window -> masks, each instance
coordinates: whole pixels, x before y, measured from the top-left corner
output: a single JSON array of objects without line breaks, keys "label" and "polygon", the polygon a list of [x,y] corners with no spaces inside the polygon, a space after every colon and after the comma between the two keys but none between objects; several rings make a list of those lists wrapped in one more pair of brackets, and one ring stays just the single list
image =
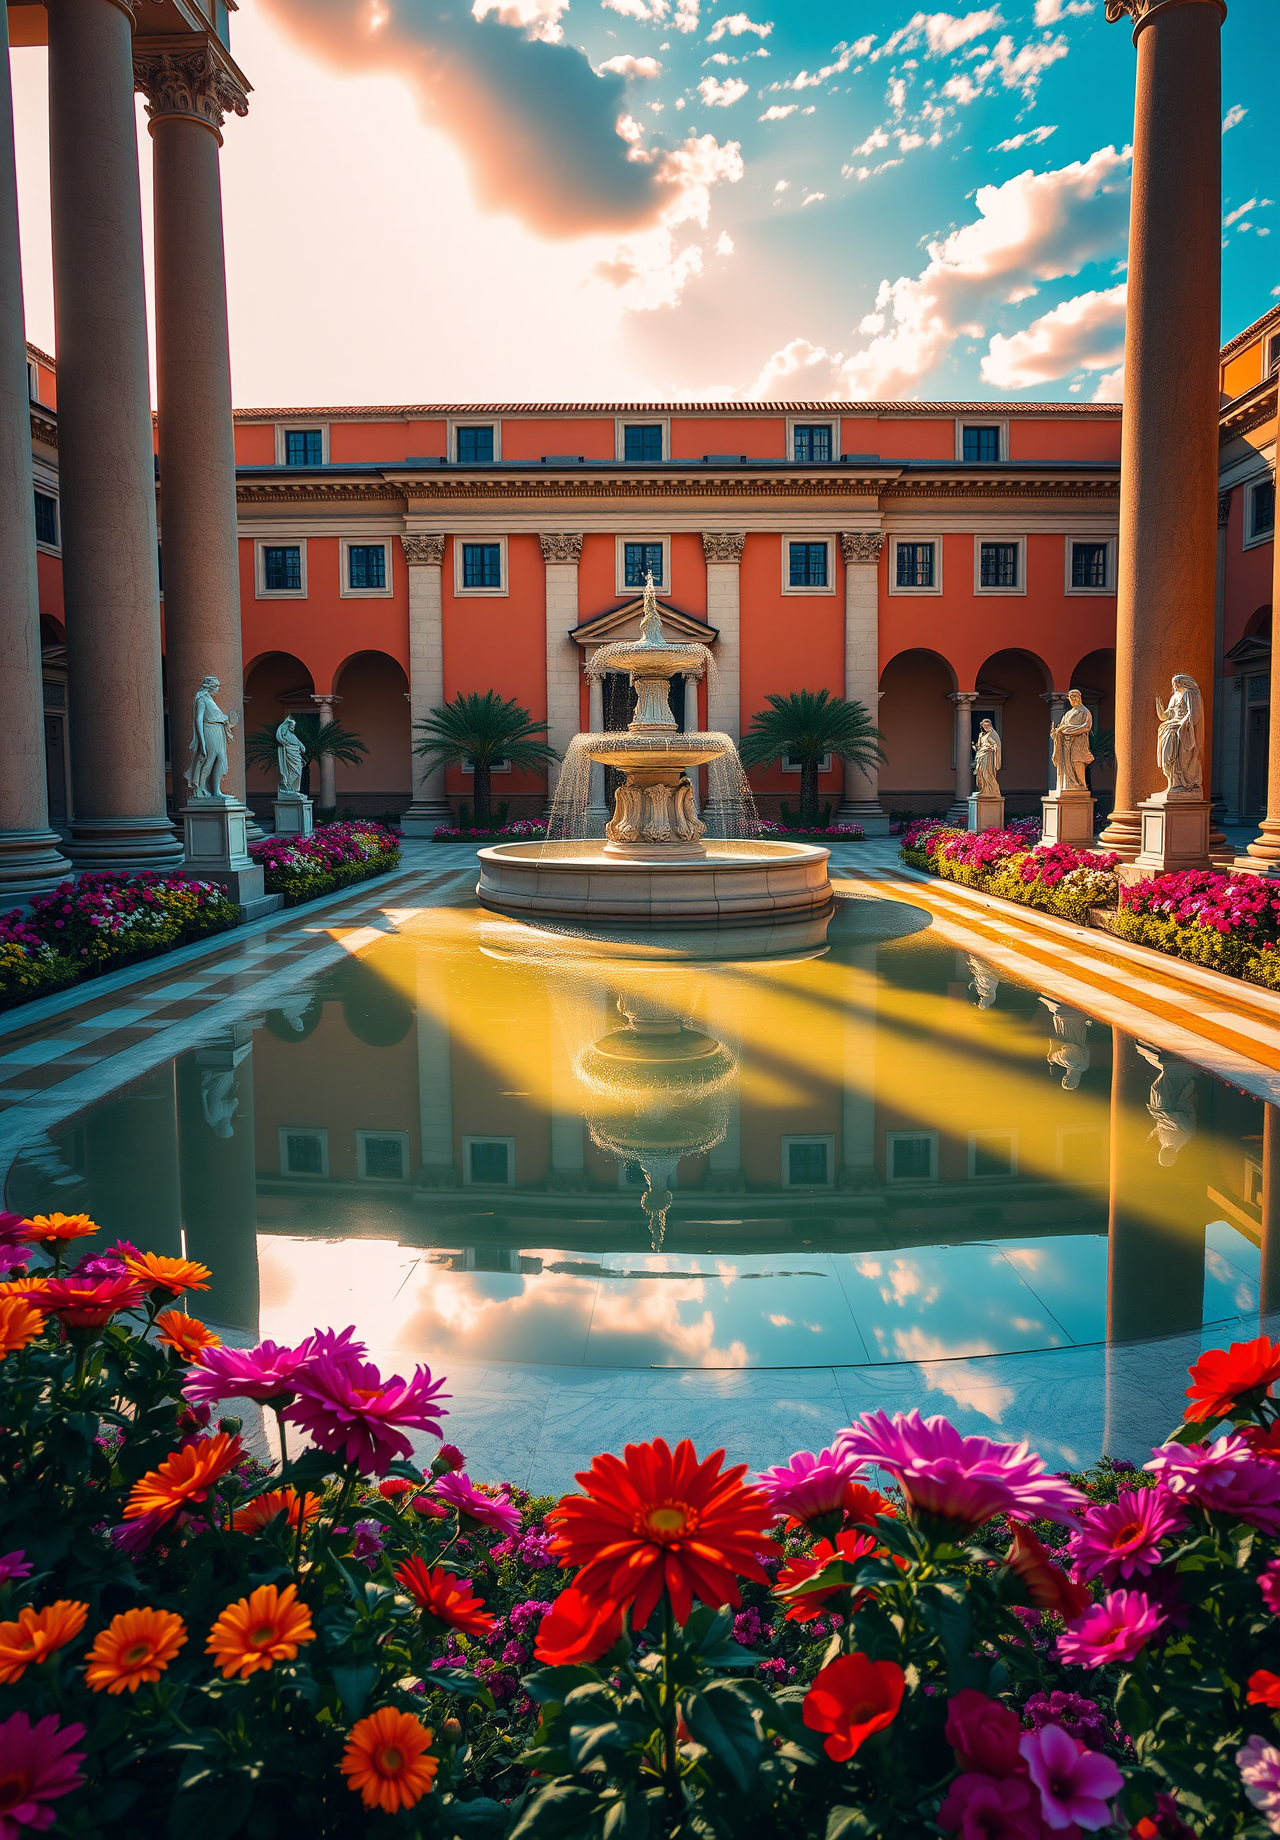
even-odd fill
[{"label": "window", "polygon": [[1001,460],[1001,427],[997,424],[988,426],[964,426],[962,433],[962,459],[966,462],[993,463]]},{"label": "window", "polygon": [[456,433],[456,459],[461,463],[492,462],[495,456],[494,430],[492,425],[458,426]]},{"label": "window", "polygon": [[403,1181],[407,1177],[408,1143],[407,1134],[400,1132],[380,1132],[360,1130],[356,1132],[358,1172],[361,1179]]},{"label": "window", "polygon": [[350,544],[347,549],[348,569],[348,587],[354,590],[381,590],[386,588],[386,550],[382,543],[367,545]]},{"label": "window", "polygon": [[896,546],[896,584],[898,588],[917,589],[931,589],[935,587],[935,546],[933,542],[911,541],[904,542],[900,540]]},{"label": "window", "polygon": [[623,459],[628,462],[659,462],[663,460],[663,424],[625,425]]},{"label": "window", "polygon": [[30,402],[39,404],[40,400],[39,391],[39,371],[36,362],[27,360],[29,398]]},{"label": "window", "polygon": [[652,570],[655,586],[663,586],[664,545],[661,540],[653,542],[645,541],[624,543],[624,586],[629,588],[646,586],[646,574]]},{"label": "window", "polygon": [[971,1178],[1011,1177],[1017,1174],[1016,1134],[1008,1131],[974,1131],[969,1135],[968,1173]]},{"label": "window", "polygon": [[782,1178],[784,1186],[814,1187],[831,1186],[834,1144],[834,1138],[829,1136],[784,1136],[782,1140]]},{"label": "window", "polygon": [[[784,755],[781,764],[783,772],[792,773],[798,773],[802,771],[802,762],[798,756]],[[830,753],[825,753],[820,758],[818,764],[818,773],[829,773],[832,769],[832,757]]]},{"label": "window", "polygon": [[289,1176],[322,1177],[328,1176],[327,1131],[323,1129],[280,1127],[279,1132],[279,1145],[281,1174]]},{"label": "window", "polygon": [[[490,773],[509,773],[511,769],[511,764],[508,757],[498,757],[491,760],[489,764]],[[466,774],[474,775],[475,763],[471,756],[466,756],[463,761],[461,770]]]},{"label": "window", "polygon": [[832,432],[830,424],[796,424],[793,428],[793,459],[798,462],[829,463],[832,457]]},{"label": "window", "polygon": [[310,466],[323,464],[323,432],[320,428],[308,429],[287,429],[284,436],[284,464],[291,466]]},{"label": "window", "polygon": [[1266,372],[1268,376],[1280,366],[1280,335],[1273,335],[1266,341]]},{"label": "window", "polygon": [[937,1134],[933,1132],[915,1133],[891,1132],[887,1134],[886,1154],[887,1175],[890,1180],[930,1180],[937,1177]]},{"label": "window", "polygon": [[501,546],[495,543],[468,543],[463,545],[462,574],[462,584],[465,589],[496,589],[502,587]]},{"label": "window", "polygon": [[1000,589],[1016,589],[1019,585],[1019,545],[1017,541],[1005,542],[984,542],[980,543],[979,586],[983,588]]},{"label": "window", "polygon": [[824,587],[828,586],[827,544],[823,542],[790,542],[789,547],[789,586],[794,587]]},{"label": "window", "polygon": [[1250,510],[1249,535],[1254,540],[1274,534],[1275,523],[1275,483],[1273,477],[1259,481],[1252,487],[1250,495]]},{"label": "window", "polygon": [[1077,589],[1108,589],[1108,543],[1104,541],[1076,541],[1071,543],[1071,587]]},{"label": "window", "polygon": [[58,541],[58,529],[57,500],[52,496],[36,489],[34,496],[35,526],[37,542],[56,548]]},{"label": "window", "polygon": [[262,549],[262,577],[264,590],[269,593],[297,593],[301,591],[302,585],[300,544],[287,545],[264,545]]},{"label": "window", "polygon": [[515,1139],[511,1137],[480,1137],[464,1136],[462,1141],[464,1183],[488,1186],[512,1186],[514,1182]]}]

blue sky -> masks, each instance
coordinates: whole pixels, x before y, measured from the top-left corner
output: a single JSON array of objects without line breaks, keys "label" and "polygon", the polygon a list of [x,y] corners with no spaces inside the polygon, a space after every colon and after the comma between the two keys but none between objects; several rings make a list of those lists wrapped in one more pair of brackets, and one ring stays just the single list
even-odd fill
[{"label": "blue sky", "polygon": [[[998,0],[995,5],[926,14],[906,4],[789,0],[770,6],[685,0],[265,0],[244,0],[233,22],[234,50],[255,88],[248,118],[228,122],[223,160],[236,396],[243,403],[765,395],[1113,399],[1122,391],[1124,257],[1135,56],[1127,27],[1104,24],[1101,0]],[[1268,309],[1280,278],[1273,86],[1280,55],[1280,9],[1273,0],[1234,0],[1223,32],[1224,338]],[[43,141],[43,52],[14,53],[30,334],[53,342]]]}]

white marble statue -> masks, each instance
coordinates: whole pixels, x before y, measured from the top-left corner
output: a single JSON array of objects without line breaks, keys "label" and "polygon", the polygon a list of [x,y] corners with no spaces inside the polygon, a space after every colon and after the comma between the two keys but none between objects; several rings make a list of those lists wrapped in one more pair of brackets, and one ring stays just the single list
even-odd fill
[{"label": "white marble statue", "polygon": [[1083,704],[1080,690],[1071,689],[1067,706],[1059,722],[1051,728],[1053,745],[1052,758],[1056,773],[1056,792],[1061,793],[1088,793],[1084,769],[1094,760],[1090,748],[1090,737],[1093,721],[1092,714]]},{"label": "white marble statue", "polygon": [[984,1010],[990,1008],[995,1002],[1000,986],[1000,980],[995,970],[991,965],[972,954],[968,954],[967,961],[972,980],[968,988],[974,994],[977,1008]]},{"label": "white marble statue", "polygon": [[287,715],[276,730],[278,770],[279,777],[278,796],[301,795],[301,778],[304,766],[304,751],[302,743],[297,734],[295,721],[292,715]]},{"label": "white marble statue", "polygon": [[306,1017],[312,1006],[314,996],[309,992],[283,999],[277,1007],[280,1013],[296,1033],[303,1033],[306,1026]]},{"label": "white marble statue", "polygon": [[1196,680],[1187,674],[1175,674],[1172,680],[1173,693],[1166,707],[1156,697],[1156,708],[1159,721],[1158,763],[1166,782],[1165,799],[1176,796],[1198,799],[1203,797],[1203,698]]},{"label": "white marble statue", "polygon": [[979,796],[997,798],[1001,796],[997,776],[1002,764],[1002,752],[1000,738],[989,718],[984,717],[981,721],[978,737],[974,745],[974,761],[973,766],[975,787]]},{"label": "white marble statue", "polygon": [[221,780],[228,770],[228,753],[230,732],[238,720],[237,712],[223,713],[214,698],[221,684],[215,676],[207,675],[193,700],[193,728],[189,748],[192,758],[185,776],[192,799],[222,797]]},{"label": "white marble statue", "polygon": [[239,1104],[235,1091],[235,1075],[233,1070],[212,1070],[203,1072],[201,1086],[201,1106],[206,1123],[218,1138],[229,1139],[234,1135],[233,1119]]},{"label": "white marble statue", "polygon": [[1091,1020],[1081,1012],[1042,995],[1039,1000],[1049,1012],[1053,1022],[1054,1038],[1047,1052],[1048,1064],[1062,1071],[1061,1087],[1072,1092],[1078,1088],[1083,1074],[1091,1065],[1091,1051],[1088,1040]]},{"label": "white marble statue", "polygon": [[1159,1142],[1158,1161],[1163,1168],[1172,1166],[1181,1150],[1196,1132],[1196,1090],[1195,1069],[1186,1063],[1143,1042],[1136,1042],[1137,1050],[1158,1073],[1150,1089],[1147,1109],[1155,1124],[1147,1142],[1154,1138]]}]

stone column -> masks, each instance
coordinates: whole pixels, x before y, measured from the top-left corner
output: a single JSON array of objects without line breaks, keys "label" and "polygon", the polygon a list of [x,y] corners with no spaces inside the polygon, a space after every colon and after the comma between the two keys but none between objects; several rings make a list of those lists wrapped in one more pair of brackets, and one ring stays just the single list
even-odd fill
[{"label": "stone column", "polygon": [[[321,756],[318,763],[319,781],[320,786],[318,804],[327,811],[336,815],[336,783],[335,762],[332,753]],[[334,707],[341,699],[331,694],[313,694],[312,699],[318,708],[319,724],[321,729],[334,720]]]},{"label": "stone column", "polygon": [[[605,768],[602,762],[593,760],[590,769],[590,786],[588,816],[588,835],[603,838],[605,825],[609,817],[605,788]],[[598,734],[604,732],[603,679],[598,677],[590,677],[589,682],[589,732]]]},{"label": "stone column", "polygon": [[[707,570],[707,619],[718,631],[713,668],[708,688],[708,731],[726,733],[736,742],[741,732],[740,686],[740,562],[745,539],[744,533],[705,532],[702,538]],[[704,814],[710,835],[730,835],[733,818],[710,792]]]},{"label": "stone column", "polygon": [[842,1190],[863,1191],[876,1187],[875,1152],[877,1019],[877,948],[873,946],[855,947],[850,956],[856,980],[843,1004],[841,1143],[837,1183]]},{"label": "stone column", "polygon": [[[563,760],[571,740],[580,730],[580,690],[581,674],[579,646],[568,635],[578,624],[578,568],[583,542],[583,533],[543,533],[539,537],[545,568],[545,611],[547,727],[548,743]],[[552,764],[548,770],[548,802],[559,779],[560,767]]]},{"label": "stone column", "polygon": [[1159,780],[1155,757],[1156,696],[1167,702],[1173,673],[1189,673],[1206,693],[1205,769],[1210,758],[1215,604],[1215,520],[1218,484],[1221,156],[1220,27],[1226,8],[1218,0],[1106,0],[1107,19],[1132,18],[1137,60],[1118,560],[1115,808],[1100,842],[1132,862],[1141,848],[1140,804]]},{"label": "stone column", "polygon": [[[841,532],[840,541],[845,567],[845,634],[844,697],[862,703],[874,723],[879,703],[878,626],[879,564],[885,537],[878,531]],[[860,824],[867,837],[889,834],[889,820],[878,800],[878,764],[862,771],[846,764],[844,797],[837,813],[838,822]]]},{"label": "stone column", "polygon": [[[48,10],[52,240],[59,383],[59,449],[74,808],[68,855],[78,869],[176,868],[182,853],[165,808],[156,510],[131,42],[132,13],[126,0],[53,0]],[[185,759],[184,713],[175,707],[172,743],[177,776]]]},{"label": "stone column", "polygon": [[[1236,859],[1235,868],[1275,875],[1280,874],[1280,623],[1273,630],[1270,666],[1270,712],[1269,716],[1267,810],[1259,834],[1247,847],[1247,853]],[[1280,540],[1273,543],[1273,608],[1280,605]]]},{"label": "stone column", "polygon": [[[444,704],[442,593],[442,568],[446,538],[439,534],[410,534],[401,538],[408,574],[411,730],[415,744],[419,736],[411,726],[428,718],[432,709]],[[402,833],[407,837],[431,837],[438,826],[451,822],[451,810],[445,791],[445,766],[427,766],[417,754],[413,755],[414,798],[401,820]]]},{"label": "stone column", "polygon": [[1049,733],[1047,737],[1047,749],[1046,778],[1047,790],[1052,791],[1056,782],[1056,775],[1052,763],[1053,741],[1052,731],[1060,722],[1068,703],[1068,690],[1052,690],[1041,694],[1041,700],[1047,704],[1049,712]]},{"label": "stone column", "polygon": [[0,907],[12,906],[53,888],[70,870],[48,821],[29,399],[6,10],[4,33],[0,37],[0,286],[0,578],[5,584],[0,636],[5,664],[0,680]]},{"label": "stone column", "polygon": [[1263,1317],[1280,1310],[1280,1106],[1264,1105],[1262,1158],[1263,1170],[1260,1289],[1259,1308]]},{"label": "stone column", "polygon": [[[684,704],[683,733],[690,734],[700,732],[698,705],[698,678],[691,674],[684,674]],[[693,804],[696,811],[701,809],[700,785],[701,768],[694,767],[687,771],[691,783]]]},{"label": "stone column", "polygon": [[216,1325],[228,1325],[256,1339],[259,1319],[259,1282],[257,1247],[256,1152],[251,1019],[232,1025],[223,1035],[178,1063],[177,1075],[184,1255],[208,1264],[212,1273],[211,1287],[192,1308]]},{"label": "stone column", "polygon": [[[583,1194],[589,1186],[585,1170],[584,1090],[574,1075],[572,1046],[564,1024],[577,1008],[571,1001],[562,1008],[554,999],[548,1006],[549,1051],[548,1058],[548,1117],[550,1140],[550,1166],[547,1181],[549,1194]],[[609,1023],[597,1016],[593,1025],[595,1034],[603,1033]],[[586,999],[592,1012],[599,1011],[599,1003]]]},{"label": "stone column", "polygon": [[417,964],[416,1034],[420,1146],[419,1187],[424,1189],[453,1188],[460,1181],[454,1159],[451,1044],[448,985],[442,980],[440,959],[420,949]]},{"label": "stone column", "polygon": [[[155,298],[166,659],[174,794],[188,765],[188,711],[206,673],[218,677],[229,707],[243,706],[243,678],[235,465],[219,152],[224,112],[248,113],[244,83],[215,37],[202,33],[188,40],[140,40],[133,61],[135,86],[145,95],[154,155]],[[228,735],[229,764],[223,790],[245,804],[244,714]]]},{"label": "stone column", "polygon": [[975,691],[951,693],[950,699],[955,707],[955,782],[954,801],[947,816],[952,822],[967,826],[968,818],[968,800],[972,785],[972,707],[979,693]]}]

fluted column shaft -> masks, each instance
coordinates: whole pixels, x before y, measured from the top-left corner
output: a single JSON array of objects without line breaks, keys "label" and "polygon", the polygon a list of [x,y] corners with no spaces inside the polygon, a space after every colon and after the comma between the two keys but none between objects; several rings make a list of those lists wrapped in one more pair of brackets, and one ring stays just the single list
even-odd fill
[{"label": "fluted column shaft", "polygon": [[[740,681],[740,562],[746,536],[742,533],[706,532],[702,538],[707,570],[707,615],[709,623],[718,630],[713,667],[708,686],[708,731],[726,733],[736,742],[741,732]],[[710,835],[732,835],[737,815],[717,799],[713,791],[715,767],[709,774],[708,796],[704,815]]]},{"label": "fluted column shaft", "polygon": [[[879,697],[878,630],[879,565],[885,539],[881,532],[842,532],[840,539],[845,571],[844,697],[862,704],[874,724],[877,718]],[[837,815],[840,822],[859,822],[867,836],[888,835],[889,819],[880,806],[878,795],[878,763],[864,770],[846,764],[844,797]]]},{"label": "fluted column shaft", "polygon": [[[1270,667],[1270,714],[1268,744],[1267,810],[1259,835],[1249,843],[1246,856],[1237,859],[1236,869],[1252,868],[1262,871],[1280,872],[1280,625],[1273,630]],[[1280,542],[1273,542],[1273,608],[1280,605]]]},{"label": "fluted column shaft", "polygon": [[[606,798],[605,765],[593,759],[590,767],[588,820],[590,835],[603,837],[605,824],[610,816]],[[588,731],[597,734],[604,732],[604,712],[603,679],[597,675],[588,679],[589,691]]]},{"label": "fluted column shaft", "polygon": [[[428,718],[432,709],[444,705],[442,578],[445,536],[434,534],[412,534],[401,538],[408,574],[411,733],[415,746],[419,737],[414,725]],[[451,813],[445,789],[445,767],[441,764],[428,764],[418,755],[413,756],[414,797],[400,824],[405,836],[431,837],[438,825],[449,822]]]},{"label": "fluted column shaft", "polygon": [[154,474],[132,63],[130,11],[115,0],[51,0],[48,8],[52,235],[59,384],[59,469],[64,542],[63,567],[75,810],[68,853],[78,868],[171,867],[183,853],[165,813],[160,639]]},{"label": "fluted column shaft", "polygon": [[978,693],[974,691],[952,693],[951,699],[955,706],[955,786],[953,812],[959,812],[967,819],[967,803],[972,787],[972,708]]},{"label": "fluted column shaft", "polygon": [[[563,762],[570,740],[580,731],[580,694],[581,672],[579,647],[568,635],[578,624],[578,571],[583,541],[582,532],[541,533],[539,539],[545,567],[545,612],[547,739]],[[561,771],[559,764],[548,765],[548,799],[553,793]]]}]

